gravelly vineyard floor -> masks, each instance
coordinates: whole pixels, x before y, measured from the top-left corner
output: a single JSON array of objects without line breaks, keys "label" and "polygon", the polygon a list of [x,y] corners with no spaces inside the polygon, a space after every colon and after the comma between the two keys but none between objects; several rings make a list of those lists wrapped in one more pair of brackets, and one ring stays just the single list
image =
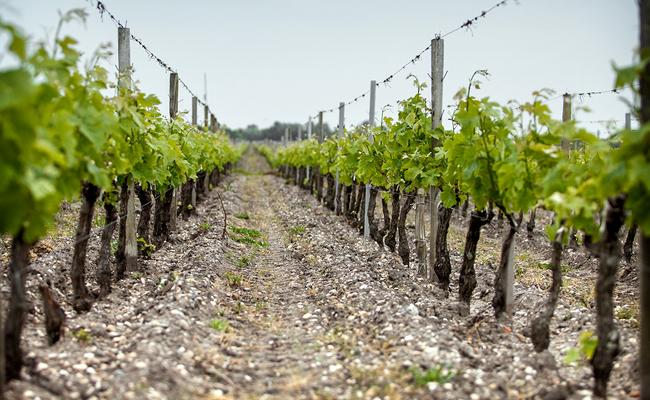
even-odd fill
[{"label": "gravelly vineyard floor", "polygon": [[[593,329],[592,311],[563,299],[555,315],[551,351],[536,355],[522,333],[544,294],[542,287],[517,286],[517,312],[511,324],[501,325],[494,321],[489,308],[491,271],[478,272],[479,284],[470,318],[456,316],[454,287],[449,300],[414,275],[413,269],[402,266],[396,255],[378,249],[301,190],[270,174],[262,157],[249,150],[238,169],[216,189],[223,194],[229,225],[259,230],[267,247],[220,239],[224,221],[220,202],[215,192],[198,207],[198,215],[179,223],[179,234],[149,259],[141,261],[144,270],[117,284],[109,298],[96,304],[88,314],[75,315],[69,304],[70,241],[58,240],[53,250],[36,258],[28,285],[34,309],[27,318],[24,343],[28,364],[22,381],[11,383],[8,398],[194,399],[383,398],[456,398],[463,399],[526,398],[589,398],[592,374],[588,365],[568,366],[562,356],[584,330]],[[44,279],[49,279],[68,316],[66,337],[53,347],[47,347],[36,286]],[[623,353],[619,356],[611,382],[612,398],[624,398],[638,390],[634,369],[637,331],[631,324],[621,324]],[[418,385],[412,378],[414,368],[447,367],[453,375],[449,383]],[[89,260],[96,259],[97,242],[90,245]],[[89,276],[94,275],[94,262],[89,262]],[[6,299],[7,286],[1,286]]]}]

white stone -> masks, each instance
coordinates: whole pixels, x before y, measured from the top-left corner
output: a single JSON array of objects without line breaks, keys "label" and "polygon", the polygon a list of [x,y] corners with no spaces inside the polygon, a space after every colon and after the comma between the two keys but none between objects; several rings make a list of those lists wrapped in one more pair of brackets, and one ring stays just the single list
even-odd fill
[{"label": "white stone", "polygon": [[335,365],[330,365],[328,369],[330,373],[334,373],[342,369],[342,366],[337,364],[333,364]]},{"label": "white stone", "polygon": [[419,316],[419,312],[418,307],[411,303],[406,308],[406,312],[411,315],[414,316]]}]

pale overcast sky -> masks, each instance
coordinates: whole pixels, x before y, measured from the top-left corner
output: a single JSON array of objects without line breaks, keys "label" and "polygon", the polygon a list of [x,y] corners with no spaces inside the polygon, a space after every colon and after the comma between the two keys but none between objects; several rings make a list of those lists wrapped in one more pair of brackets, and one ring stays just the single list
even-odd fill
[{"label": "pale overcast sky", "polygon": [[[495,4],[498,0],[373,0],[330,0],[146,1],[104,0],[105,5],[156,53],[174,68],[195,92],[203,94],[203,73],[208,75],[208,102],[220,121],[234,128],[254,124],[264,127],[276,121],[302,122],[321,109],[337,108],[339,101],[347,101],[366,91],[371,79],[382,80],[427,46],[433,36],[450,30]],[[542,88],[552,88],[558,93],[604,90],[613,88],[614,73],[610,64],[629,65],[638,44],[638,12],[635,0],[510,0],[505,7],[498,8],[468,30],[459,31],[445,39],[445,60],[444,103],[451,103],[453,94],[466,83],[473,70],[486,69],[492,74],[479,93],[499,101],[529,99],[531,91]],[[89,2],[82,0],[0,0],[0,12],[3,18],[18,24],[35,39],[52,38],[58,19],[56,12],[84,6],[90,13],[86,26],[76,23],[66,25],[63,32],[79,39],[81,49],[88,55],[101,43],[112,42],[116,53],[117,29],[107,16],[102,19]],[[141,89],[159,96],[167,111],[169,76],[132,41],[131,48],[132,60]],[[431,55],[427,52],[419,62],[397,76],[389,86],[379,86],[377,94],[377,108],[414,93],[412,86],[405,78],[410,72],[427,81]],[[576,119],[588,121],[610,119],[623,120],[626,108],[617,95],[610,94],[575,100],[577,105],[590,107],[591,114],[578,113]],[[346,124],[357,124],[367,118],[368,105],[365,99],[346,108]],[[191,105],[189,94],[182,89],[180,110],[188,110]],[[335,111],[326,115],[325,120],[334,127],[339,120]],[[552,109],[559,119],[562,98],[552,101]],[[114,71],[117,63],[115,55],[107,64]],[[594,130],[603,129],[597,122],[586,125]]]}]

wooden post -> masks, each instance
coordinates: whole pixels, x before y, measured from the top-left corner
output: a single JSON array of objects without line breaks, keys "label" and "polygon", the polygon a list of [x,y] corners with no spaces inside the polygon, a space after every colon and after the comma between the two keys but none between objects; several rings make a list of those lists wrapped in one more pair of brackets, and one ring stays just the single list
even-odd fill
[{"label": "wooden post", "polygon": [[[317,167],[316,196],[319,203],[324,200],[323,191],[324,187],[324,183],[326,179],[319,167]],[[321,110],[318,114],[318,142],[320,146],[323,142],[324,138],[323,131],[324,128],[323,123],[323,113]]]},{"label": "wooden post", "polygon": [[[440,126],[442,117],[442,103],[444,68],[444,40],[439,38],[434,38],[431,42],[431,77],[432,81],[431,85],[432,103],[432,129],[436,129]],[[429,281],[438,281],[434,268],[437,256],[436,252],[439,216],[438,214],[439,198],[439,188],[429,187],[430,207],[430,224],[429,247]],[[435,156],[434,150],[440,145],[439,140],[434,140],[432,144],[432,156]]]},{"label": "wooden post", "polygon": [[[312,117],[310,116],[308,121],[307,128],[307,139],[310,140],[311,140],[312,134]],[[310,178],[310,168],[309,164],[306,168],[306,178],[309,182]],[[311,192],[311,187],[310,190]]]},{"label": "wooden post", "polygon": [[131,68],[130,57],[130,28],[118,27],[118,70],[119,74],[118,81],[118,87],[123,88],[130,88],[131,86],[130,72]]},{"label": "wooden post", "polygon": [[321,110],[319,113],[319,134],[318,139],[319,143],[322,143],[324,138],[323,125],[323,113]]},{"label": "wooden post", "polygon": [[[563,102],[562,121],[565,122],[571,121],[572,117],[572,98],[570,94],[566,93],[563,96]],[[570,149],[570,144],[568,139],[562,137],[561,142],[562,149],[568,153]]]},{"label": "wooden post", "polygon": [[[205,172],[203,182],[202,182],[198,184],[203,184],[203,192],[206,196],[210,189],[210,183],[209,185],[210,177],[210,172],[212,171],[203,171]],[[208,126],[208,121],[209,109],[207,105],[208,104],[204,104],[204,130],[206,130],[207,132]]]},{"label": "wooden post", "polygon": [[[300,186],[301,185],[300,178],[300,167],[297,166],[296,169],[296,185]],[[302,125],[299,125],[297,131],[297,142],[301,141],[302,139]]]},{"label": "wooden post", "polygon": [[[169,105],[169,114],[173,124],[178,112],[178,102],[179,86],[178,73],[170,73],[170,81],[169,96],[170,100]],[[176,188],[172,188],[172,198],[170,210],[170,232],[175,231],[177,227],[177,192]]]},{"label": "wooden post", "polygon": [[198,114],[197,116],[198,110],[198,100],[196,96],[192,96],[192,106],[191,117],[193,127],[198,125]]},{"label": "wooden post", "polygon": [[[192,98],[192,112],[191,116],[192,120],[192,125],[198,128],[198,99],[195,95]],[[194,211],[196,210],[197,192],[196,188],[197,182],[193,180],[191,191],[192,189],[191,196],[191,205]]]},{"label": "wooden post", "polygon": [[[335,212],[338,216],[341,212],[341,206],[339,201],[339,180],[340,178],[338,169],[337,168],[335,179],[335,191],[334,206]],[[343,135],[344,131],[344,123],[345,103],[341,102],[339,106],[339,115],[338,138],[341,139]]]},{"label": "wooden post", "polygon": [[[130,174],[126,177],[127,181],[127,186],[128,198],[126,210],[127,210],[126,218],[121,219],[120,223],[125,223],[125,244],[124,251],[126,271],[131,272],[137,271],[137,245],[136,228],[135,205],[135,190],[133,177]],[[124,88],[131,88],[131,80],[130,73],[131,69],[130,52],[130,28],[118,27],[118,57],[119,79],[118,86]]]},{"label": "wooden post", "polygon": [[[370,93],[369,116],[368,124],[369,132],[369,139],[372,144],[374,139],[373,136],[372,129],[375,125],[375,113],[376,91],[376,81],[372,80],[370,83]],[[370,205],[370,197],[371,187],[370,183],[366,183],[365,189],[364,204],[364,228],[363,232],[364,238],[370,238],[370,223],[368,214]]]},{"label": "wooden post", "polygon": [[208,130],[208,120],[209,110],[207,105],[204,105],[204,129]]},{"label": "wooden post", "polygon": [[[640,335],[639,339],[640,347],[639,362],[640,366],[639,379],[641,383],[641,400],[650,399],[650,231],[641,229],[640,245],[641,249],[639,270],[640,286]],[[650,54],[650,0],[639,0],[640,54],[642,60]],[[644,126],[650,122],[650,64],[646,64],[640,76],[639,86],[640,90],[640,125]],[[646,140],[650,135],[645,133]]]}]

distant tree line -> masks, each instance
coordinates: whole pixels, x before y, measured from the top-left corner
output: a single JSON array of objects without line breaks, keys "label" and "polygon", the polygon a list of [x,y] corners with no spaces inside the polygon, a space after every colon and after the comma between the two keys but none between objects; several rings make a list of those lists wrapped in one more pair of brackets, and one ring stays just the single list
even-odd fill
[{"label": "distant tree line", "polygon": [[[288,123],[280,122],[276,121],[273,125],[267,128],[260,129],[257,125],[253,124],[246,126],[245,128],[233,129],[226,127],[225,130],[230,137],[237,140],[248,140],[252,141],[269,140],[281,141],[287,127],[289,130],[290,138],[295,141],[298,131],[298,127],[302,125],[302,137],[305,138],[307,133],[306,124]],[[325,138],[333,132],[327,123],[323,123],[323,132]],[[315,139],[319,133],[318,123],[313,123],[312,134]]]}]

